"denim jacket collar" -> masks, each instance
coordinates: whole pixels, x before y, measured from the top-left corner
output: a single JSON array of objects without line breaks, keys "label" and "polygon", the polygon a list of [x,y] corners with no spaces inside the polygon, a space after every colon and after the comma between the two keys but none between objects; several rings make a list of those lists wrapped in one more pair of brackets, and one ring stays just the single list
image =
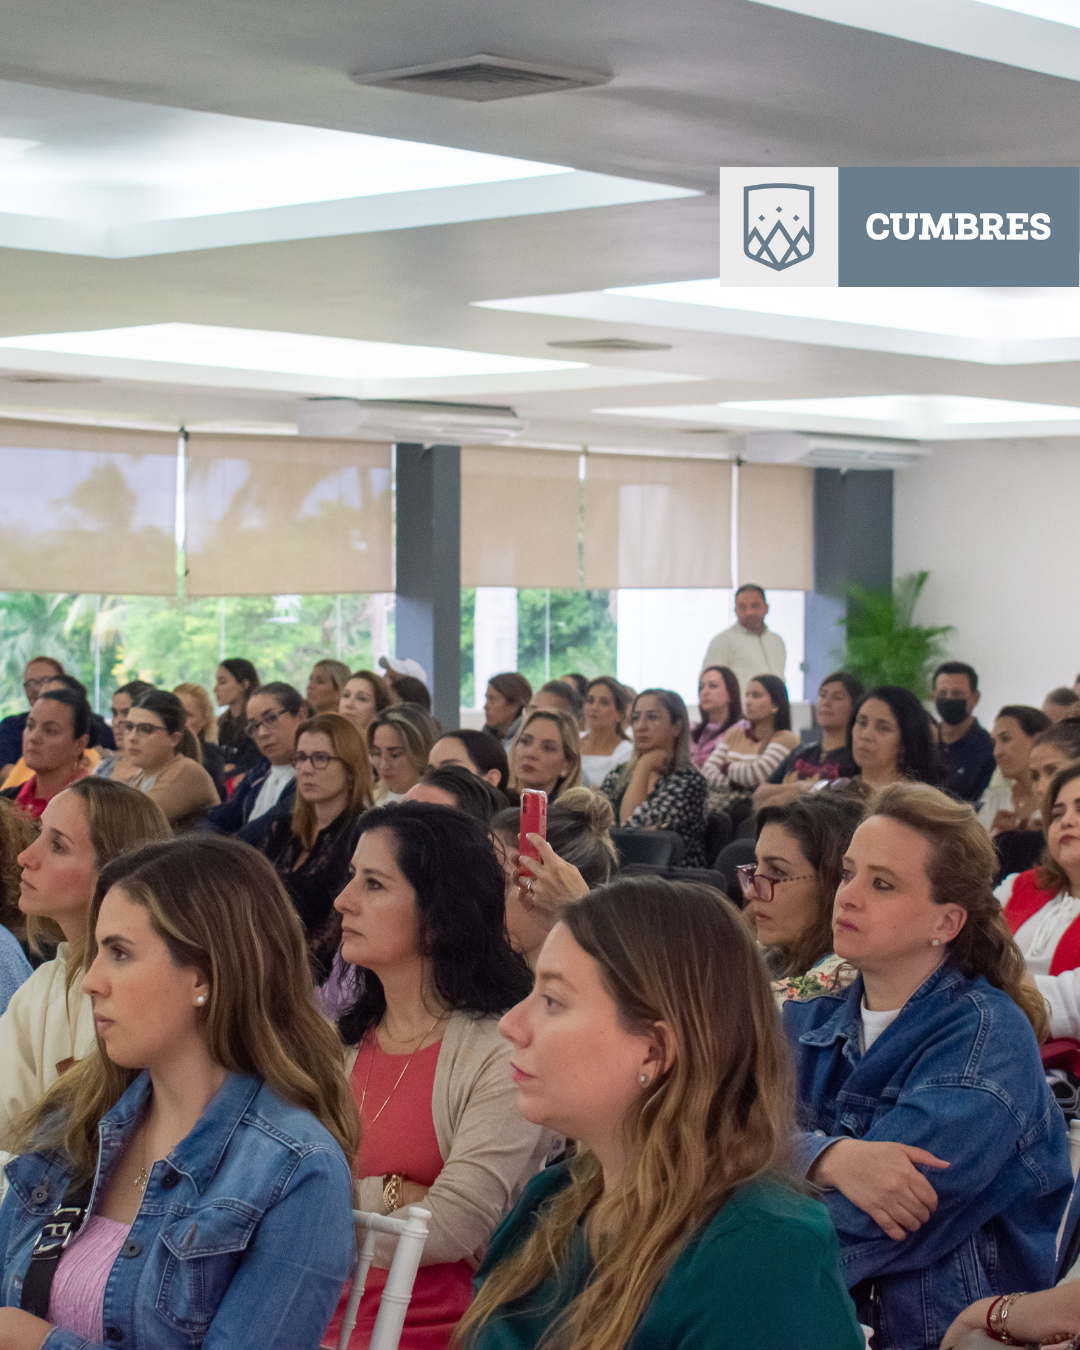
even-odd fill
[{"label": "denim jacket collar", "polygon": [[[861,974],[837,1001],[838,1005],[834,1014],[818,1027],[809,1030],[800,1036],[800,1043],[819,1048],[828,1046],[841,1039],[844,1043],[842,1051],[848,1062],[855,1062],[862,1056],[859,1047],[863,993],[863,978]],[[965,981],[965,975],[947,958],[904,1003],[901,1013],[937,991],[944,991]]]},{"label": "denim jacket collar", "polygon": [[[204,1192],[219,1165],[234,1132],[261,1086],[261,1081],[248,1075],[230,1073],[191,1131],[168,1156],[167,1162],[177,1171],[190,1178],[200,1194]],[[127,1142],[135,1122],[147,1104],[151,1090],[149,1073],[145,1069],[129,1087],[117,1103],[103,1118],[99,1127],[101,1145],[98,1174],[102,1175]]]}]

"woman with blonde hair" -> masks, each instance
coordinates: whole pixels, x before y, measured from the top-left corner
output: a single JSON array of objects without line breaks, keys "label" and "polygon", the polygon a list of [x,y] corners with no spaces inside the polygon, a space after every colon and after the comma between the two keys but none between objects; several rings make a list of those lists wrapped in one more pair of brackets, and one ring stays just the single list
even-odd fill
[{"label": "woman with blonde hair", "polygon": [[397,697],[386,679],[373,671],[363,669],[351,673],[343,686],[336,711],[349,720],[364,734],[374,717],[397,702]]},{"label": "woman with blonde hair", "polygon": [[599,888],[565,910],[540,951],[533,992],[502,1019],[499,1029],[510,1042],[519,1108],[525,1118],[578,1141],[577,1154],[534,1177],[492,1241],[477,1276],[478,1291],[454,1338],[458,1350],[528,1350],[555,1345],[571,1350],[617,1350],[644,1344],[655,1350],[774,1350],[860,1350],[864,1343],[840,1275],[836,1240],[825,1211],[793,1182],[789,1155],[794,1122],[790,1066],[765,974],[751,938],[731,906],[710,886],[633,877]]},{"label": "woman with blonde hair", "polygon": [[223,752],[218,744],[218,727],[213,703],[207,690],[198,683],[185,682],[174,687],[173,693],[179,698],[185,710],[187,726],[198,742],[202,764],[213,780],[222,801],[226,799],[225,770],[225,761]]},{"label": "woman with blonde hair", "polygon": [[861,973],[847,991],[784,1004],[783,1019],[796,1058],[807,1181],[822,1189],[840,1241],[844,1271],[862,1322],[874,1327],[876,1345],[914,1350],[936,1350],[956,1315],[977,1295],[1046,1286],[1053,1278],[1057,1229],[1072,1183],[1064,1118],[1046,1083],[1037,1042],[1047,1029],[1042,996],[1024,980],[1024,963],[992,891],[997,862],[992,843],[970,807],[923,783],[890,784],[877,795],[849,844],[833,913],[834,951]]},{"label": "woman with blonde hair", "polygon": [[525,789],[543,790],[547,793],[549,802],[557,798],[561,792],[580,785],[582,764],[580,746],[580,733],[575,721],[569,714],[549,709],[534,709],[526,712],[509,752],[509,790],[516,794]]},{"label": "woman with blonde hair", "polygon": [[331,658],[324,658],[314,664],[309,679],[306,691],[306,699],[315,713],[337,711],[342,692],[350,678],[349,667],[341,661]]},{"label": "woman with blonde hair", "polygon": [[19,902],[31,948],[58,942],[55,957],[39,966],[14,995],[0,1021],[0,1136],[19,1115],[35,1106],[68,1065],[90,1053],[95,1043],[91,1003],[79,988],[88,936],[88,916],[99,872],[121,853],[147,841],[169,839],[172,831],[157,805],[148,797],[127,785],[90,776],[77,781],[50,801],[40,819],[41,831],[18,856],[21,878]]},{"label": "woman with blonde hair", "polygon": [[375,795],[376,805],[382,805],[401,801],[410,788],[420,781],[427,769],[430,752],[440,734],[439,726],[430,715],[417,705],[402,703],[389,707],[372,720],[367,731],[369,753],[373,768],[378,775]]},{"label": "woman with blonde hair", "polygon": [[[354,1259],[355,1241],[349,1190],[349,1164],[358,1143],[358,1125],[333,1030],[316,1011],[301,926],[269,862],[235,840],[200,834],[142,847],[111,862],[99,876],[90,914],[89,967],[82,986],[93,1003],[98,1049],[62,1076],[39,1106],[10,1130],[6,1142],[19,1156],[8,1166],[9,1191],[0,1214],[0,1343],[9,1346],[121,1344],[179,1350],[202,1344],[254,1350],[274,1345],[303,1350],[317,1346]],[[72,1240],[41,1251],[60,1203]]]}]

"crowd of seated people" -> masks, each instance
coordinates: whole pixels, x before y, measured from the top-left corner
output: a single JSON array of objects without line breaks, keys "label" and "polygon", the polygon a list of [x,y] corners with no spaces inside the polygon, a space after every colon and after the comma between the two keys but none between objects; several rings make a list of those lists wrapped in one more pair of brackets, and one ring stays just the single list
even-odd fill
[{"label": "crowd of seated people", "polygon": [[[107,741],[80,685],[46,657],[29,664],[17,742],[0,739],[16,776],[0,805],[0,1350],[338,1345],[357,1245],[351,1211],[427,1210],[429,1233],[405,1315],[401,1350],[706,1349],[909,1350],[1062,1341],[1080,1330],[1080,1285],[1059,1285],[1058,1238],[1073,1189],[1066,1120],[1080,1116],[1080,720],[1071,701],[1003,705],[988,732],[977,722],[978,676],[966,663],[945,662],[924,692],[827,675],[801,740],[783,679],[767,668],[741,682],[727,665],[702,670],[696,722],[677,692],[573,673],[537,688],[512,671],[490,682],[483,729],[442,730],[414,661],[355,671],[329,658],[315,663],[305,695],[238,658],[220,665],[214,700],[199,683],[161,691],[140,680],[116,689]],[[348,1347],[366,1350],[387,1282],[394,1240],[381,1235]],[[620,865],[625,831],[679,836],[675,865]],[[545,831],[522,838],[519,795],[540,789],[548,799]],[[721,867],[717,841],[737,835],[738,867]]]}]

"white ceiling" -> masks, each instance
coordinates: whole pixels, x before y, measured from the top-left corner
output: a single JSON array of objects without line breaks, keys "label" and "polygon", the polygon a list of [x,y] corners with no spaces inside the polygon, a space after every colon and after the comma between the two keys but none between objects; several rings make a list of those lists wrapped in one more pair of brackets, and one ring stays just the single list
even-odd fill
[{"label": "white ceiling", "polygon": [[[359,7],[336,0],[85,0],[8,0],[0,84],[0,411],[194,424],[283,425],[305,392],[510,402],[529,423],[529,442],[689,453],[729,453],[725,427],[875,428],[875,435],[951,435],[1031,424],[1055,434],[1080,403],[1080,293],[717,292],[716,172],[719,164],[1068,164],[1075,161],[1080,69],[1065,62],[1080,29],[977,0],[913,0],[903,7],[825,0],[780,6],[749,0],[594,0],[585,6],[564,0],[382,0]],[[477,104],[358,86],[348,76],[484,52],[611,74],[603,87]],[[550,348],[549,342],[610,337],[666,344],[670,350],[610,354]],[[180,357],[157,340],[170,324],[196,339]],[[965,5],[967,39],[952,41],[944,20]],[[1063,412],[1045,414],[956,400],[1045,405]],[[919,28],[910,17],[925,2],[939,17]],[[270,365],[251,356],[253,345],[279,349]],[[128,344],[89,331],[137,330]]]}]

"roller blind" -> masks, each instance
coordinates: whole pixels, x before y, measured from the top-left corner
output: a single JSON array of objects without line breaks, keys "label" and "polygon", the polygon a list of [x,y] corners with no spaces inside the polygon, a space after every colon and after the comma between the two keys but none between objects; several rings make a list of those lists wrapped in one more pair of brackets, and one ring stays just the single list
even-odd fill
[{"label": "roller blind", "polygon": [[175,509],[177,435],[97,428],[0,421],[0,590],[174,595],[176,588]]},{"label": "roller blind", "polygon": [[739,579],[741,583],[754,582],[766,588],[813,591],[813,468],[743,463],[739,471],[738,531],[739,535]]},{"label": "roller blind", "polygon": [[187,593],[191,595],[381,592],[393,590],[391,471],[390,445],[347,440],[193,435],[189,439],[186,502]]},{"label": "roller blind", "polygon": [[578,543],[579,525],[579,457],[576,453],[505,448],[462,448],[461,557],[461,584],[466,587],[493,586],[575,588],[580,584]]},{"label": "roller blind", "polygon": [[731,467],[728,461],[613,455],[592,453],[586,461],[584,553],[585,585],[590,588],[723,588],[731,585],[730,558]]}]

